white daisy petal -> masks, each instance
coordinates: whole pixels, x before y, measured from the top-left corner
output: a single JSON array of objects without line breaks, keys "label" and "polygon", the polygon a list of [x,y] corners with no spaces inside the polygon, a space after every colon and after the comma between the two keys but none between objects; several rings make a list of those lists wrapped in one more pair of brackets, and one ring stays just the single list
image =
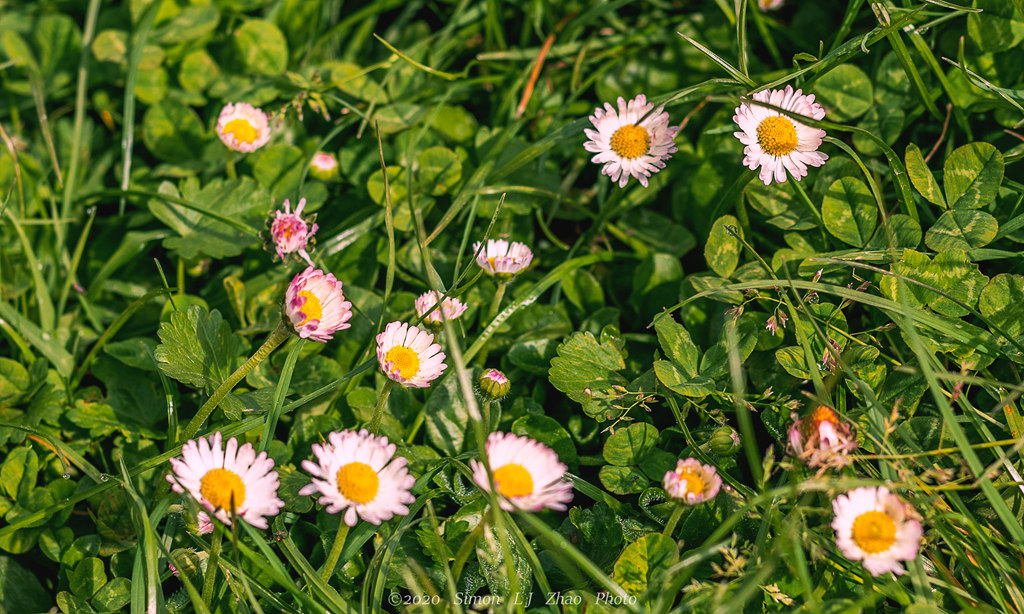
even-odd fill
[{"label": "white daisy petal", "polygon": [[263,111],[246,103],[229,103],[223,107],[219,116],[216,128],[216,132],[224,144],[231,149],[245,153],[250,153],[265,145],[270,140],[271,132],[267,116]]},{"label": "white daisy petal", "polygon": [[377,356],[380,367],[387,377],[406,387],[425,388],[444,371],[447,365],[443,363],[445,356],[439,344],[433,343],[434,335],[399,320],[388,324],[383,332],[377,335]]},{"label": "white daisy petal", "polygon": [[[497,432],[489,435],[486,447],[487,458],[498,493],[500,507],[509,512],[519,509],[536,512],[544,509],[565,510],[572,499],[572,484],[563,478],[567,469],[552,449],[529,438]],[[490,491],[490,484],[484,464],[474,458],[471,462],[474,482],[483,490]]]},{"label": "white daisy petal", "polygon": [[627,103],[621,96],[617,101],[618,112],[605,102],[604,109],[598,108],[589,119],[599,132],[585,129],[585,134],[589,140],[584,143],[584,150],[597,153],[590,161],[605,165],[600,172],[624,188],[630,177],[634,177],[646,188],[651,174],[665,167],[664,163],[677,149],[673,141],[681,126],[668,126],[669,115],[660,107],[652,111],[653,105],[648,103],[645,96],[641,94]]},{"label": "white daisy petal", "polygon": [[352,314],[352,304],[344,299],[342,284],[332,275],[310,266],[294,277],[287,290],[283,310],[286,318],[300,337],[307,338],[324,343],[336,332],[350,327],[349,320]]},{"label": "white daisy petal", "polygon": [[723,483],[714,466],[702,464],[695,458],[678,459],[675,470],[668,471],[663,478],[663,487],[670,496],[689,505],[696,505],[711,500],[717,495]]},{"label": "white daisy petal", "polygon": [[831,526],[836,532],[837,547],[844,556],[851,560],[860,560],[868,571],[875,576],[891,572],[899,575],[905,572],[899,561],[910,561],[917,557],[923,535],[923,531],[917,512],[909,505],[883,487],[861,487],[839,496],[833,502],[834,518]]},{"label": "white daisy petal", "polygon": [[481,250],[481,242],[476,242],[472,248],[477,255],[477,264],[489,275],[507,279],[517,275],[528,267],[532,261],[533,254],[529,247],[519,242],[510,242],[501,238],[497,240],[488,240],[486,246]]}]

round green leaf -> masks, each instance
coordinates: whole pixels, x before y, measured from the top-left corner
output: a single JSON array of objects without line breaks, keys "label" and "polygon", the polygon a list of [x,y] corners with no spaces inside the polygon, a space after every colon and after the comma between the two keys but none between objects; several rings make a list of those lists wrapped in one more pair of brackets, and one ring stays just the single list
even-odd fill
[{"label": "round green leaf", "polygon": [[991,144],[976,142],[959,147],[948,156],[944,165],[944,181],[947,201],[952,209],[977,209],[990,204],[996,197],[1004,172],[1004,162],[1002,154]]},{"label": "round green leaf", "polygon": [[981,314],[1008,335],[1016,336],[1024,331],[1024,276],[1005,273],[993,277],[982,291],[978,303],[978,307]]},{"label": "round green leaf", "polygon": [[812,375],[811,371],[807,369],[804,351],[800,346],[791,346],[778,349],[775,353],[776,360],[785,371],[794,377],[801,379],[811,379]]},{"label": "round green leaf", "polygon": [[973,6],[982,10],[981,12],[968,14],[967,23],[967,31],[974,44],[983,52],[997,52],[1017,47],[1024,38],[1024,22],[1019,19],[1019,13],[1015,13],[1014,3],[1006,0],[975,0]]},{"label": "round green leaf", "polygon": [[45,612],[52,604],[52,593],[48,593],[43,587],[35,574],[30,572],[23,567],[13,558],[6,556],[0,556],[0,576],[3,580],[0,584],[0,614],[14,614],[26,612]]},{"label": "round green leaf", "polygon": [[106,612],[113,612],[120,611],[130,600],[130,595],[131,583],[129,579],[122,577],[117,577],[106,584],[95,594],[92,600],[93,605],[100,610]]},{"label": "round green leaf", "polygon": [[968,250],[986,245],[994,239],[998,230],[998,222],[993,216],[982,211],[967,209],[954,209],[944,213],[927,232],[925,238],[925,243],[928,247],[937,252],[955,249]]},{"label": "round green leaf", "polygon": [[851,177],[843,177],[832,184],[823,199],[822,214],[826,228],[832,235],[844,242],[857,247],[865,246],[875,230],[877,214],[875,202],[867,186],[858,179]]},{"label": "round green leaf", "polygon": [[546,445],[555,451],[561,461],[567,464],[574,464],[577,459],[577,452],[569,434],[560,424],[553,419],[546,416],[536,415],[527,415],[518,419],[513,423],[511,431],[517,435],[526,436]]},{"label": "round green leaf", "polygon": [[828,113],[827,119],[842,122],[857,118],[869,110],[873,104],[873,90],[871,82],[867,75],[859,68],[851,64],[843,64],[824,75],[815,85],[814,90],[820,102],[824,104]]},{"label": "round green leaf", "polygon": [[618,430],[606,440],[603,450],[603,456],[609,464],[619,466],[628,466],[637,464],[651,450],[656,446],[659,438],[659,430],[648,423],[635,423],[624,429]]},{"label": "round green leaf", "polygon": [[426,192],[434,196],[439,196],[446,193],[459,182],[462,175],[462,165],[454,151],[444,147],[436,146],[424,150],[418,158],[418,171],[417,180]]},{"label": "round green leaf", "polygon": [[709,267],[721,277],[729,277],[736,268],[739,260],[741,245],[739,239],[731,234],[726,228],[726,226],[734,227],[742,238],[742,230],[737,219],[731,215],[725,215],[714,221],[705,248],[704,253]]},{"label": "round green leaf", "polygon": [[[874,105],[867,113],[857,126],[878,137],[889,146],[893,146],[903,129],[906,116],[903,110],[895,106]],[[884,150],[873,140],[861,133],[854,133],[852,137],[853,145],[863,154],[869,156],[881,155]]]},{"label": "round green leaf", "polygon": [[907,146],[905,153],[906,165],[909,177],[913,185],[928,201],[945,208],[947,204],[937,181],[925,161],[918,146],[912,143]]},{"label": "round green leaf", "polygon": [[254,19],[246,22],[235,32],[234,37],[235,44],[248,70],[259,75],[275,76],[284,72],[287,66],[288,50],[286,39],[280,29],[274,24],[264,20]]},{"label": "round green leaf", "polygon": [[[921,227],[917,221],[905,214],[897,214],[887,218],[892,237],[893,247],[915,249],[920,243],[923,235]],[[889,242],[889,237],[884,227],[879,227],[875,235],[869,243],[868,248],[882,249],[890,247]]]},{"label": "round green leaf", "polygon": [[220,69],[211,56],[203,48],[187,54],[182,61],[178,77],[179,82],[184,89],[194,92],[203,92],[214,81],[220,76]]},{"label": "round green leaf", "polygon": [[79,562],[69,579],[70,588],[73,594],[84,599],[89,599],[103,586],[107,583],[104,563],[101,559],[94,557],[88,557]]},{"label": "round green leaf", "polygon": [[610,492],[619,495],[635,494],[644,491],[649,485],[649,480],[640,470],[634,467],[625,467],[606,465],[599,470],[599,478],[603,487]]},{"label": "round green leaf", "polygon": [[258,153],[256,161],[253,167],[253,175],[259,184],[270,191],[273,201],[277,202],[287,197],[293,197],[298,187],[302,172],[306,159],[301,150],[293,145],[280,144],[267,147]]},{"label": "round green leaf", "polygon": [[674,540],[660,533],[649,533],[627,547],[614,565],[614,578],[630,595],[639,596],[649,589],[658,590],[664,573],[679,560],[678,549]]},{"label": "round green leaf", "polygon": [[97,60],[119,63],[125,61],[127,50],[127,33],[120,30],[104,30],[97,34],[92,44],[92,51]]},{"label": "round green leaf", "polygon": [[203,148],[203,127],[197,114],[191,108],[170,99],[159,102],[148,109],[143,119],[143,140],[147,148],[157,157],[169,161],[183,161],[195,159],[196,153]]}]

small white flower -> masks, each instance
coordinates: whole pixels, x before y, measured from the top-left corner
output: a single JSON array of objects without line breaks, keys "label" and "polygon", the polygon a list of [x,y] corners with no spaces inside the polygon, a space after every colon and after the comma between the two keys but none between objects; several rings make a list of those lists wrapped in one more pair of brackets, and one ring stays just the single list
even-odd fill
[{"label": "small white flower", "polygon": [[277,472],[273,470],[274,462],[264,451],[257,456],[252,445],[248,443],[239,447],[236,439],[232,438],[223,447],[221,432],[216,432],[210,437],[187,441],[182,448],[182,457],[169,459],[173,473],[166,476],[175,492],[182,493],[187,492],[209,513],[228,526],[234,516],[240,517],[254,527],[264,529],[269,528],[265,516],[275,516],[285,505],[277,496],[279,481]]},{"label": "small white flower", "polygon": [[327,181],[338,177],[338,161],[334,154],[323,152],[318,152],[313,157],[310,164],[310,174],[315,178],[323,181]]},{"label": "small white flower", "polygon": [[320,493],[319,503],[325,506],[328,513],[344,512],[344,521],[350,527],[355,526],[359,518],[377,526],[396,515],[409,515],[408,506],[416,500],[410,491],[416,480],[408,471],[405,457],[394,457],[396,446],[385,437],[376,437],[364,429],[358,432],[351,431],[330,432],[327,443],[311,446],[317,461],[303,460],[302,467],[312,475],[312,482],[298,491],[299,496]]},{"label": "small white flower", "polygon": [[250,153],[265,145],[270,140],[271,132],[267,116],[263,111],[246,103],[229,103],[223,107],[220,113],[216,128],[216,132],[224,144],[231,149],[246,153]]},{"label": "small white flower", "polygon": [[648,177],[666,166],[665,162],[677,149],[673,141],[681,126],[668,126],[669,116],[660,106],[656,109],[647,102],[645,95],[640,95],[627,103],[621,96],[617,100],[618,111],[606,102],[603,109],[598,107],[589,119],[597,130],[585,129],[585,133],[589,140],[583,145],[585,149],[596,154],[590,161],[604,165],[601,172],[624,188],[631,176],[635,177],[644,187],[648,187]]},{"label": "small white flower", "polygon": [[481,242],[474,243],[473,250],[477,254],[477,264],[489,275],[503,277],[513,277],[529,266],[533,258],[533,254],[529,247],[520,242],[510,242],[501,238],[497,240],[488,240],[485,249],[481,249]]},{"label": "small white flower", "polygon": [[[302,212],[307,201],[303,197],[293,213],[290,209],[290,199],[284,199],[284,211],[276,210],[270,228],[270,232],[277,256],[283,260],[290,254],[297,252],[310,266],[314,266],[306,248],[313,239],[318,227],[316,223],[309,223],[301,217]],[[311,217],[315,218],[315,214]]]},{"label": "small white flower", "polygon": [[395,321],[388,324],[383,332],[377,335],[377,356],[380,367],[387,377],[405,387],[425,388],[444,371],[447,365],[443,362],[445,358],[440,345],[433,342],[434,338],[433,334],[403,322]]},{"label": "small white flower", "polygon": [[834,519],[831,525],[836,532],[836,544],[844,556],[851,560],[861,560],[866,570],[875,576],[891,572],[899,575],[906,571],[898,561],[910,561],[917,557],[923,534],[920,517],[911,505],[903,502],[884,487],[859,487],[833,500]]},{"label": "small white flower", "polygon": [[[759,177],[767,186],[774,180],[780,183],[787,181],[787,171],[798,181],[807,174],[807,166],[821,167],[829,157],[818,150],[826,131],[807,126],[775,110],[760,105],[744,103],[737,108],[733,120],[743,130],[733,133],[745,146],[743,164],[753,170],[760,167]],[[825,117],[825,109],[814,101],[814,95],[803,95],[800,89],[794,90],[788,84],[784,90],[765,90],[753,94],[753,101],[768,103],[794,113],[819,120]]]},{"label": "small white flower", "polygon": [[784,3],[784,0],[758,0],[758,7],[763,11],[776,10],[782,7]]},{"label": "small white flower", "polygon": [[[565,510],[572,499],[572,484],[564,479],[567,468],[552,449],[532,439],[511,434],[496,432],[490,434],[486,445],[487,458],[498,493],[500,507],[509,512],[519,509],[535,512],[546,508],[561,511]],[[485,465],[474,458],[471,462],[474,482],[483,490],[490,491]]]},{"label": "small white flower", "polygon": [[690,505],[696,505],[713,499],[718,493],[723,482],[712,465],[702,465],[696,458],[678,459],[676,468],[667,472],[663,478],[663,487],[670,496]]},{"label": "small white flower", "polygon": [[294,277],[286,292],[283,310],[284,314],[300,337],[324,343],[331,338],[334,332],[351,327],[348,322],[352,314],[350,302],[345,300],[342,290],[342,283],[332,275],[310,266]]},{"label": "small white flower", "polygon": [[438,291],[430,290],[419,296],[414,303],[417,313],[426,324],[435,325],[441,324],[443,320],[453,320],[458,318],[467,310],[467,305],[452,297],[445,298],[437,309],[430,311],[439,301],[442,296]]}]

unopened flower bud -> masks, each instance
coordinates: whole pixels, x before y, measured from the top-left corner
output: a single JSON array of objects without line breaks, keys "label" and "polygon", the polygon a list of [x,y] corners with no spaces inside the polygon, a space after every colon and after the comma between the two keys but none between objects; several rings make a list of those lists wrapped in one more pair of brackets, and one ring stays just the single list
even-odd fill
[{"label": "unopened flower bud", "polygon": [[309,174],[316,179],[322,181],[330,181],[336,179],[339,174],[338,163],[337,159],[333,154],[324,152],[317,152],[310,163]]},{"label": "unopened flower bud", "polygon": [[509,393],[511,385],[510,381],[502,372],[496,369],[488,369],[483,372],[477,380],[477,384],[482,397],[487,400],[491,401],[495,401],[499,400]]},{"label": "unopened flower bud", "polygon": [[712,452],[719,456],[730,456],[736,453],[740,448],[740,440],[735,430],[728,426],[722,426],[714,430],[709,442],[710,447]]}]

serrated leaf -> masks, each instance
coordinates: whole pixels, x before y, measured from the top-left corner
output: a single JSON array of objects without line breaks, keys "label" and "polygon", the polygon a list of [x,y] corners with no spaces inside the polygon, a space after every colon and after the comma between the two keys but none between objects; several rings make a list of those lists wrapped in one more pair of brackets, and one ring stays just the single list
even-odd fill
[{"label": "serrated leaf", "polygon": [[231,329],[218,310],[208,312],[198,305],[194,305],[184,312],[179,311],[172,314],[170,320],[161,323],[158,333],[161,342],[155,351],[159,367],[166,375],[195,388],[211,391],[231,374],[245,352],[246,344]]},{"label": "serrated leaf", "polygon": [[[241,254],[243,250],[258,243],[259,239],[255,230],[247,232],[193,209],[158,199],[152,199],[149,203],[150,212],[178,233],[180,237],[169,237],[163,240],[164,247],[175,250],[181,258],[192,259],[204,255],[214,258],[226,258]],[[196,181],[183,183],[181,197],[201,208],[235,220],[252,229],[262,227],[271,203],[271,196],[248,176],[238,180],[213,180],[200,190]],[[170,184],[166,182],[159,187],[162,193],[177,197],[177,190]]]},{"label": "serrated leaf", "polygon": [[625,363],[619,349],[609,343],[601,343],[589,332],[574,332],[557,349],[558,356],[552,359],[549,371],[549,379],[552,385],[575,401],[584,404],[593,400],[594,391],[607,392],[615,384],[624,385],[626,379],[617,372],[625,369]]},{"label": "serrated leaf", "polygon": [[654,372],[661,383],[674,392],[681,395],[701,399],[715,391],[716,387],[713,379],[702,375],[689,376],[674,362],[661,360],[653,362]]},{"label": "serrated leaf", "polygon": [[915,188],[930,202],[944,208],[948,207],[940,187],[932,172],[928,167],[917,145],[912,143],[907,146],[905,153],[905,158],[908,175]]},{"label": "serrated leaf", "polygon": [[738,237],[731,235],[725,226],[734,227],[742,238],[742,231],[738,221],[733,215],[724,215],[716,220],[713,224],[707,241],[705,245],[704,254],[709,267],[721,277],[729,277],[737,266],[742,247]]},{"label": "serrated leaf", "polygon": [[995,200],[1004,172],[1004,162],[1002,154],[993,146],[987,143],[975,142],[957,148],[946,158],[943,178],[947,201],[952,209],[977,209],[988,205]]},{"label": "serrated leaf", "polygon": [[661,586],[664,573],[678,561],[679,555],[675,540],[659,533],[651,533],[628,545],[614,565],[614,579],[631,595],[639,597],[649,590],[658,591]]},{"label": "serrated leaf", "polygon": [[858,247],[866,246],[875,229],[877,214],[876,206],[868,187],[858,179],[851,177],[843,177],[833,183],[825,195],[822,206],[822,216],[828,232],[845,243]]},{"label": "serrated leaf", "polygon": [[955,209],[944,212],[925,235],[925,245],[937,252],[959,249],[964,251],[985,246],[995,238],[998,230],[998,222],[993,216],[983,211],[968,209]]}]

